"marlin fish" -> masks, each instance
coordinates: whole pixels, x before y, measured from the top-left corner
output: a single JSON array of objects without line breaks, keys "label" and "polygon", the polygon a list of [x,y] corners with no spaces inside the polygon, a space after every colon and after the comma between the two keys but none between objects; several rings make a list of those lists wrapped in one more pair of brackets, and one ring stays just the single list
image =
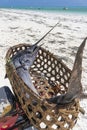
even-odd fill
[{"label": "marlin fish", "polygon": [[28,48],[24,50],[19,51],[17,54],[12,57],[12,61],[17,71],[17,73],[29,88],[33,91],[38,95],[39,95],[32,82],[30,75],[29,70],[35,60],[38,53],[39,49],[41,45],[39,47],[38,44],[39,42],[46,37],[46,35],[54,29],[54,27],[56,27],[58,23],[50,29],[44,36],[33,45]]},{"label": "marlin fish", "polygon": [[69,79],[68,92],[67,90],[66,94],[63,94],[49,99],[45,99],[50,103],[52,103],[57,105],[58,106],[63,106],[67,104],[72,102],[74,99],[84,97],[82,98],[87,98],[87,95],[84,94],[82,88],[81,80],[82,68],[82,60],[83,50],[87,39],[86,37],[80,46],[79,46],[76,56],[74,64],[72,71],[70,81]]},{"label": "marlin fish", "polygon": [[38,53],[39,49],[39,48],[36,44],[34,45],[33,45],[29,48],[25,50],[19,51],[16,55],[12,57],[12,61],[16,69],[17,73],[25,83],[28,87],[30,87],[37,95],[38,93],[33,84],[30,76],[29,70],[35,59]]}]

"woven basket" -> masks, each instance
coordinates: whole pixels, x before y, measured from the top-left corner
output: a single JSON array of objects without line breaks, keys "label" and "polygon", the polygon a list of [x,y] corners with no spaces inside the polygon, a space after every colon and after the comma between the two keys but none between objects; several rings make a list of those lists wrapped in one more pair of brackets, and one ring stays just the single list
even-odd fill
[{"label": "woven basket", "polygon": [[45,129],[50,130],[71,130],[75,124],[77,120],[79,111],[79,101],[74,101],[73,103],[66,106],[62,108],[61,107],[56,109],[55,110],[55,106],[52,104],[47,103],[45,100],[45,98],[49,98],[53,96],[54,95],[66,93],[68,86],[69,80],[71,75],[71,71],[64,63],[51,53],[48,51],[47,51],[41,47],[39,50],[38,56],[31,67],[30,72],[32,81],[38,92],[40,96],[38,96],[31,90],[30,89],[17,74],[17,72],[14,66],[11,61],[12,56],[16,54],[18,51],[23,50],[29,47],[30,47],[30,45],[24,44],[20,44],[15,46],[14,46],[9,49],[6,55],[6,69],[7,75],[9,79],[13,89],[14,93],[18,99],[24,111],[31,122],[32,126],[33,125],[39,130]]}]

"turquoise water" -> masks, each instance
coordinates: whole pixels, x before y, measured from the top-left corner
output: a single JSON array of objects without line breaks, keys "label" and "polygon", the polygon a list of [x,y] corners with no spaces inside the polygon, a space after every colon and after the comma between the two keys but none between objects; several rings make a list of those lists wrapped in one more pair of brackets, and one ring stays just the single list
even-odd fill
[{"label": "turquoise water", "polygon": [[25,9],[34,10],[44,11],[51,12],[57,12],[64,13],[62,12],[69,13],[80,13],[87,14],[87,7],[59,7],[57,8],[27,8]]},{"label": "turquoise water", "polygon": [[17,7],[11,7],[6,9],[16,9],[29,10],[43,11],[52,12],[57,12],[61,13],[59,12],[63,13],[61,12],[72,13],[80,13],[87,14],[87,7],[62,7],[50,8],[52,7],[48,8],[46,7],[42,8],[38,7],[37,8],[29,7],[25,8]]}]

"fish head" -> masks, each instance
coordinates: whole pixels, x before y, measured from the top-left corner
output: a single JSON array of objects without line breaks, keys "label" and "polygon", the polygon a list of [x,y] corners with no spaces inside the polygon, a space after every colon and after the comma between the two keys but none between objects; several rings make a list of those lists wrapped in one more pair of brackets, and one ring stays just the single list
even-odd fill
[{"label": "fish head", "polygon": [[37,56],[40,46],[38,46],[35,44],[33,45],[28,48],[27,49],[25,53],[23,53],[25,54],[21,56],[20,59],[21,64],[25,66],[22,67],[25,69],[29,69],[31,67]]},{"label": "fish head", "polygon": [[33,61],[34,61],[37,55],[40,48],[43,44],[42,43],[39,47],[37,44],[39,43],[35,43],[35,44],[31,46],[28,48],[27,47],[27,52],[31,57]]},{"label": "fish head", "polygon": [[27,55],[28,53],[32,58],[37,56],[40,46],[38,46],[34,44],[35,45],[30,46],[26,51],[27,51]]}]

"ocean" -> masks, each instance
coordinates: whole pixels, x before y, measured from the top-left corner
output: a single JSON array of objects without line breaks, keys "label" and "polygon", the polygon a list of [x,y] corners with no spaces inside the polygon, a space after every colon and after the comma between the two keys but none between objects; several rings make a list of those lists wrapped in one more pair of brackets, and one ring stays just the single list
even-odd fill
[{"label": "ocean", "polygon": [[56,13],[54,12],[63,13],[76,13],[83,14],[87,14],[87,6],[84,6],[80,7],[0,7],[2,8],[11,9],[15,9],[28,10],[32,10],[41,11],[52,12]]}]

